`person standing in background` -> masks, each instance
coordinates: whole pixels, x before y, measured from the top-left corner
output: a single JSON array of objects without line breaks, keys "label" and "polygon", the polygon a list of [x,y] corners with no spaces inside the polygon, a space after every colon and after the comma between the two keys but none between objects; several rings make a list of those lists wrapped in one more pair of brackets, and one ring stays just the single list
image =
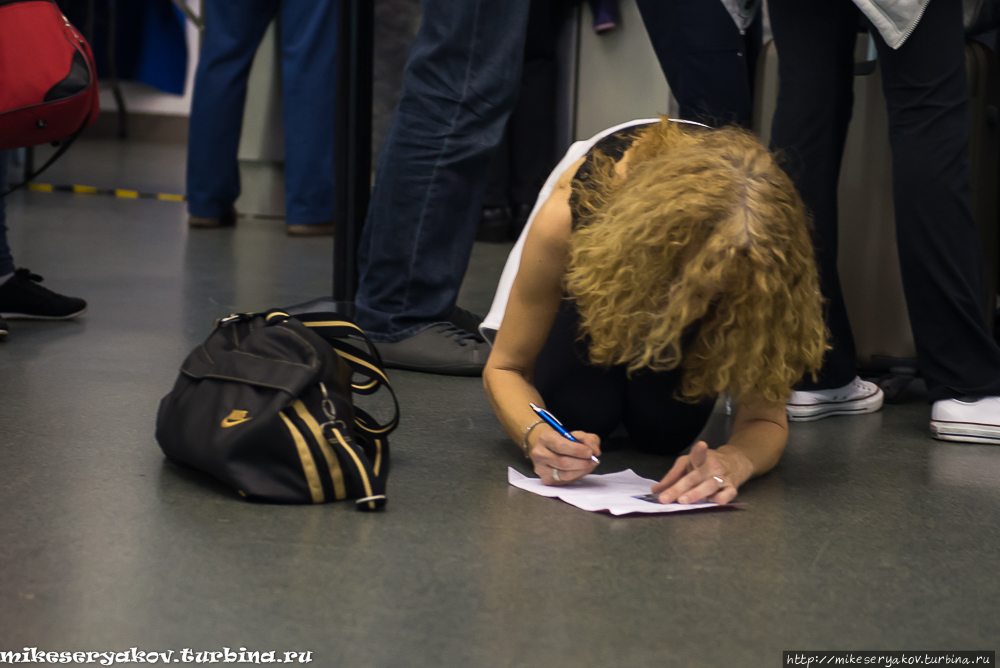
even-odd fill
[{"label": "person standing in background", "polygon": [[249,73],[252,61],[269,23],[278,15],[282,74],[285,153],[286,229],[291,236],[332,235],[334,208],[334,126],[336,79],[337,0],[205,0],[203,12],[205,24],[200,58],[196,74],[190,122],[187,174],[187,194],[191,228],[232,227],[237,219],[234,204],[240,193],[240,177],[237,159]]},{"label": "person standing in background", "polygon": [[[30,270],[22,268],[16,269],[7,237],[6,214],[6,197],[0,197],[0,340],[6,340],[9,331],[6,319],[59,320],[71,319],[81,315],[86,311],[87,305],[83,299],[64,296],[54,292],[41,285],[42,277],[34,274]],[[9,152],[0,150],[0,192],[6,192],[8,188],[8,174]]]},{"label": "person standing in background", "polygon": [[790,420],[814,420],[833,415],[871,412],[881,408],[883,396],[878,386],[858,378],[854,342],[840,286],[837,261],[837,190],[842,157],[853,104],[854,49],[863,13],[877,48],[889,118],[897,244],[905,297],[921,371],[933,406],[930,425],[933,436],[947,440],[1000,443],[1000,349],[986,326],[981,308],[982,265],[979,238],[971,207],[971,171],[968,152],[971,129],[962,0],[854,0],[826,0],[804,3],[799,0],[769,0],[770,16],[779,57],[780,92],[773,121],[772,145],[789,156],[789,171],[814,218],[816,248],[832,348],[826,355],[817,383],[806,377],[786,407]]},{"label": "person standing in background", "polygon": [[479,319],[454,305],[465,273],[477,228],[488,166],[518,97],[530,0],[510,0],[500,3],[483,0],[425,0],[422,26],[411,48],[404,75],[402,92],[379,159],[368,215],[359,246],[360,283],[356,299],[357,323],[371,336],[387,366],[459,375],[479,375],[488,355],[488,346],[474,334]]},{"label": "person standing in background", "polygon": [[[480,375],[490,348],[475,332],[482,319],[455,306],[478,227],[489,165],[515,104],[520,86],[530,0],[495,3],[484,0],[425,0],[423,23],[409,54],[400,101],[394,114],[376,175],[368,216],[359,247],[360,284],[356,299],[357,321],[373,340],[387,367],[455,375]],[[717,119],[721,125],[734,120],[750,124],[752,56],[746,31],[760,31],[755,5],[746,10],[738,0],[640,0],[643,19],[670,85],[681,104],[682,117]],[[729,3],[744,14],[727,12]]]}]

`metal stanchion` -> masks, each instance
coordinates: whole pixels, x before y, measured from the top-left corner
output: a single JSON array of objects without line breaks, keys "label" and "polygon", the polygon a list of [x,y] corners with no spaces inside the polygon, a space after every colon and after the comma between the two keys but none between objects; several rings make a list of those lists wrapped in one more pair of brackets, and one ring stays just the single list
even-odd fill
[{"label": "metal stanchion", "polygon": [[335,130],[335,230],[333,244],[333,271],[332,296],[315,300],[286,309],[293,314],[313,312],[333,312],[349,316],[354,315],[354,301],[358,286],[357,249],[368,208],[371,184],[372,86],[374,11],[373,0],[341,0],[339,4],[338,31],[338,73]]},{"label": "metal stanchion", "polygon": [[339,80],[336,143],[336,195],[338,203],[336,214],[337,228],[334,239],[333,280],[333,300],[349,313],[353,311],[353,305],[358,286],[357,248],[369,204],[371,181],[372,86],[374,9],[372,0],[341,0],[339,34]]}]

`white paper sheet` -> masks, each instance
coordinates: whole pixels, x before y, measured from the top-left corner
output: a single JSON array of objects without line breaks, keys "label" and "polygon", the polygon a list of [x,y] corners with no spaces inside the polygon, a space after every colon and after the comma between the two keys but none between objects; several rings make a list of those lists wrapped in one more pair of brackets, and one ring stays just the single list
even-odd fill
[{"label": "white paper sheet", "polygon": [[615,516],[632,513],[667,513],[717,507],[716,503],[674,504],[658,504],[633,497],[649,493],[656,481],[640,477],[630,469],[610,474],[591,474],[567,486],[546,486],[539,478],[530,478],[509,467],[508,480],[511,485],[542,496],[558,498],[581,509],[593,512],[608,511]]}]

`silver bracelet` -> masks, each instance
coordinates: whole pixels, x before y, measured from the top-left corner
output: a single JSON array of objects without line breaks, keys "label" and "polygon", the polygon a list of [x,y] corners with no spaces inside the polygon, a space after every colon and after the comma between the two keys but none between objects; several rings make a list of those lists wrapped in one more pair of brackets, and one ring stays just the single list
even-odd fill
[{"label": "silver bracelet", "polygon": [[521,443],[521,448],[525,455],[526,459],[530,459],[528,451],[528,438],[532,430],[536,427],[544,422],[544,420],[540,419],[530,425],[525,431]]}]

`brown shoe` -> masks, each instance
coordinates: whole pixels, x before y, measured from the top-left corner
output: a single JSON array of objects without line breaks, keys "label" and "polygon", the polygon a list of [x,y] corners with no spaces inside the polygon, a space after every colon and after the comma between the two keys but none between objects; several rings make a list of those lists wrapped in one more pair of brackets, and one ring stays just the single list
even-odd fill
[{"label": "brown shoe", "polygon": [[236,225],[237,214],[235,209],[229,209],[231,210],[219,218],[211,217],[189,216],[189,227],[194,228],[209,228],[232,227]]},{"label": "brown shoe", "polygon": [[286,225],[286,235],[294,237],[329,236],[334,236],[335,226],[333,223],[321,223],[319,224],[292,224]]}]

